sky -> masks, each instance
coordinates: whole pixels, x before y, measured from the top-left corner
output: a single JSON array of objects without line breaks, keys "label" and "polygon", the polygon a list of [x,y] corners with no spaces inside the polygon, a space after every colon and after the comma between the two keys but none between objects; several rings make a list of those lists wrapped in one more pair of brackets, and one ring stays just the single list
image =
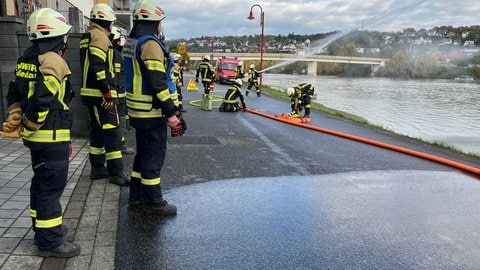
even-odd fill
[{"label": "sky", "polygon": [[[177,1],[161,1],[166,17],[162,24],[167,39],[193,38],[215,36],[232,36],[257,35],[261,34],[260,18],[262,9],[264,13],[264,31],[265,35],[311,34],[324,33],[335,31],[347,32],[353,30],[386,31],[400,31],[406,28],[423,29],[430,29],[436,26],[451,26],[456,27],[463,26],[480,25],[480,6],[478,0],[438,0],[434,1],[416,0],[292,0],[266,0],[262,1],[240,0],[179,0]],[[251,8],[256,19],[252,20],[247,19]]]}]

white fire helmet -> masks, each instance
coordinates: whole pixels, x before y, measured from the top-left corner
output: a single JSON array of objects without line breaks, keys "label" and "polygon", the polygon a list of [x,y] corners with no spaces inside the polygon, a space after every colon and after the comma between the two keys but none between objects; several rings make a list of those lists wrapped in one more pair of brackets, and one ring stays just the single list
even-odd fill
[{"label": "white fire helmet", "polygon": [[239,61],[238,64],[238,66],[243,66],[243,61]]},{"label": "white fire helmet", "polygon": [[160,7],[158,1],[154,0],[141,0],[136,3],[134,7],[133,16],[134,20],[155,21],[161,21],[165,18],[165,14],[164,10]]},{"label": "white fire helmet", "polygon": [[296,90],[292,87],[287,88],[287,92],[286,90],[288,96],[290,97],[294,95],[295,91]]},{"label": "white fire helmet", "polygon": [[183,58],[182,57],[180,54],[175,54],[174,57],[174,61],[177,61]]},{"label": "white fire helmet", "polygon": [[209,55],[205,55],[203,59],[206,61],[210,61],[210,56]]},{"label": "white fire helmet", "polygon": [[30,40],[36,40],[66,35],[73,26],[69,25],[65,17],[56,11],[52,9],[48,8],[42,8],[38,9],[32,13],[27,21],[27,33]]},{"label": "white fire helmet", "polygon": [[90,15],[90,19],[98,19],[100,20],[113,22],[117,20],[115,13],[112,8],[108,5],[104,3],[97,3],[92,9]]},{"label": "white fire helmet", "polygon": [[255,67],[255,65],[254,64],[250,64],[250,69],[254,69]]},{"label": "white fire helmet", "polygon": [[235,80],[235,84],[239,85],[237,86],[242,86],[243,82],[240,78]]}]

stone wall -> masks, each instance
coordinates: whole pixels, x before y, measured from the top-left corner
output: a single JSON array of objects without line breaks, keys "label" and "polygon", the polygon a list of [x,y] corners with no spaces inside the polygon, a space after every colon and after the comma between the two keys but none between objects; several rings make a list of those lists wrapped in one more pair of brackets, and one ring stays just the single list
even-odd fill
[{"label": "stone wall", "polygon": [[[14,71],[16,62],[20,56],[31,44],[27,37],[23,27],[24,21],[17,18],[11,17],[0,17],[0,82],[1,90],[0,95],[1,101],[0,112],[0,123],[3,123],[6,113],[6,97],[8,90],[8,85],[10,81],[14,79]],[[68,49],[65,58],[72,72],[71,79],[72,86],[75,92],[75,97],[73,100],[71,107],[74,117],[72,132],[74,136],[84,137],[89,135],[88,113],[86,109],[81,103],[80,96],[81,74],[79,56],[79,42],[82,34],[75,33],[69,35],[68,44]]]}]

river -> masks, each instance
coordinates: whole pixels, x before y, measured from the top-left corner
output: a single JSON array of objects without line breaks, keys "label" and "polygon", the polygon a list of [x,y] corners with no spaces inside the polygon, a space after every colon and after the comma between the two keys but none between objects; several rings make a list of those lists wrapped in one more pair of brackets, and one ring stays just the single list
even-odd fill
[{"label": "river", "polygon": [[266,73],[263,78],[263,84],[274,87],[285,89],[290,86],[305,82],[314,83],[316,95],[315,101],[325,106],[360,116],[369,122],[383,127],[397,133],[431,142],[436,142],[452,146],[463,152],[480,154],[480,91],[480,84],[474,83],[460,83],[453,80],[409,80],[382,78],[349,78],[330,76],[284,75]]}]

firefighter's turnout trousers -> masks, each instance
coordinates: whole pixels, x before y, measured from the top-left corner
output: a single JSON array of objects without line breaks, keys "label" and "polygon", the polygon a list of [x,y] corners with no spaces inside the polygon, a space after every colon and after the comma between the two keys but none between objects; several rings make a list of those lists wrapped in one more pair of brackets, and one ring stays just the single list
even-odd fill
[{"label": "firefighter's turnout trousers", "polygon": [[[162,195],[160,174],[164,163],[166,153],[167,141],[167,132],[166,117],[151,119],[139,119],[131,118],[132,124],[135,128],[136,136],[136,145],[137,151],[134,160],[130,186],[130,197],[139,199],[143,199],[145,204],[152,204],[161,203],[163,199]],[[151,123],[146,124],[147,121]]]},{"label": "firefighter's turnout trousers", "polygon": [[34,224],[33,229],[36,234],[38,244],[40,249],[49,250],[57,247],[63,244],[63,236],[61,227],[62,221],[62,208],[60,203],[60,199],[65,188],[68,175],[69,157],[69,146],[66,142],[65,143],[52,144],[47,147],[34,149],[30,148],[32,165],[34,173],[30,189],[31,202],[30,209],[30,215]]},{"label": "firefighter's turnout trousers", "polygon": [[90,121],[90,150],[89,157],[92,167],[97,168],[103,168],[106,160],[108,171],[110,176],[117,176],[124,172],[121,149],[119,148],[121,137],[118,131],[119,125],[119,120],[116,106],[108,110],[98,105],[88,105],[87,105]]}]

